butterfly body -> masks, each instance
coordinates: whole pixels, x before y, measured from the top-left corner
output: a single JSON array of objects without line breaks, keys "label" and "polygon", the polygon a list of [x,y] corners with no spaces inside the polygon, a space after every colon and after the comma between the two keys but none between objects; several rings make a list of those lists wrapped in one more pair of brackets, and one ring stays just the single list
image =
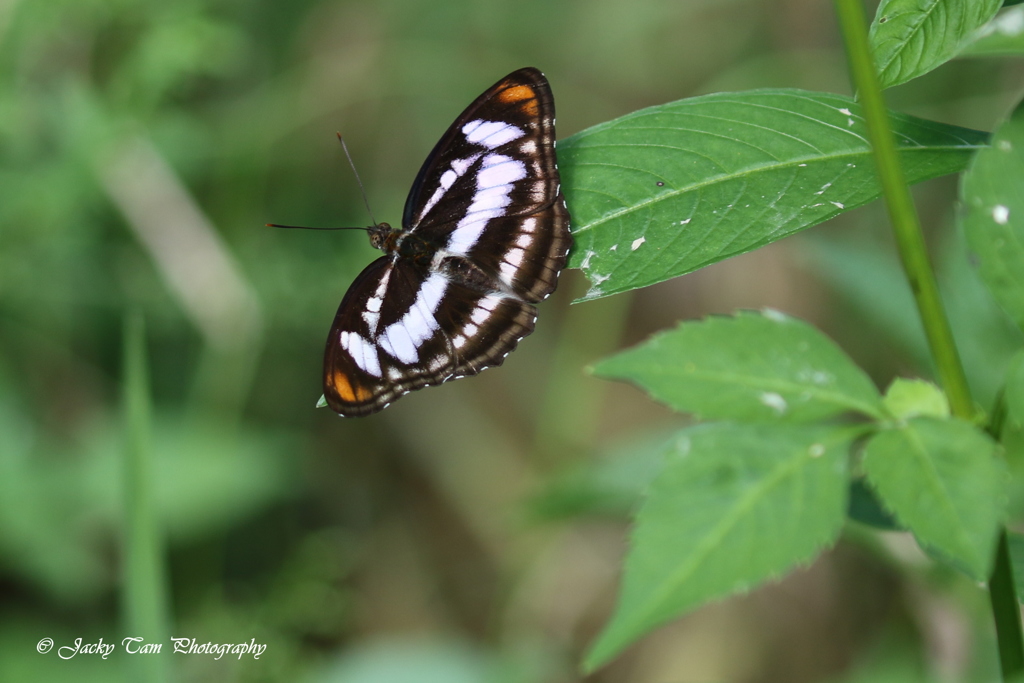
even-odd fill
[{"label": "butterfly body", "polygon": [[458,117],[423,164],[407,200],[401,231],[383,223],[367,228],[371,245],[386,252],[357,277],[341,302],[327,341],[324,368],[324,396],[332,410],[347,417],[376,413],[404,393],[497,366],[534,327],[537,303],[553,292],[571,245],[569,217],[561,191],[554,151],[554,107],[548,83],[539,70],[517,70],[484,93]]}]

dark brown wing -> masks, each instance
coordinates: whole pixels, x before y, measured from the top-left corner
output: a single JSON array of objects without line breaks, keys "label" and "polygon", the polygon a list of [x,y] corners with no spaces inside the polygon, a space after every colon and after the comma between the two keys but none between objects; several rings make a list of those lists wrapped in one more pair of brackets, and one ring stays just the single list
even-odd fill
[{"label": "dark brown wing", "polygon": [[442,276],[435,276],[414,266],[411,261],[385,256],[373,262],[357,277],[340,304],[326,344],[324,367],[324,395],[329,406],[343,416],[362,416],[377,412],[408,391],[445,381],[454,373],[456,362],[446,335],[440,328],[434,315],[448,287]]},{"label": "dark brown wing", "polygon": [[537,315],[536,307],[531,304],[500,293],[486,293],[452,282],[450,288],[450,294],[437,314],[442,327],[448,336],[456,363],[454,374],[455,378],[476,374],[486,368],[501,365],[508,354],[515,349],[519,341],[533,331]]},{"label": "dark brown wing", "polygon": [[[545,196],[533,200],[524,193],[521,199],[527,212],[535,211],[558,193],[558,181],[554,150],[554,102],[548,82],[539,70],[529,67],[512,72],[482,94],[459,115],[428,155],[413,184],[406,202],[403,220],[404,230],[456,221],[461,217],[456,208],[455,196],[464,194],[458,185],[451,188],[455,192],[445,192],[447,199],[440,208],[437,199],[430,201],[438,189],[451,184],[442,181],[442,176],[452,169],[458,176],[466,176],[459,161],[490,152],[502,153],[519,149],[527,142],[535,142],[542,168],[534,170],[536,178],[545,180],[547,185]],[[482,123],[466,128],[477,120]]]},{"label": "dark brown wing", "polygon": [[371,264],[355,281],[339,307],[325,351],[324,390],[328,405],[341,415],[360,416],[377,412],[405,393],[497,365],[534,329],[537,303],[553,291],[571,245],[568,214],[560,188],[555,156],[554,104],[547,81],[539,71],[529,68],[514,72],[484,93],[457,118],[425,162],[407,200],[402,230],[419,246],[405,256],[389,255]]},{"label": "dark brown wing", "polygon": [[370,264],[356,279],[339,307],[326,344],[324,370],[324,395],[330,408],[343,416],[364,416],[379,411],[405,393],[457,377],[475,374],[484,368],[500,364],[521,338],[532,332],[536,316],[535,306],[505,295],[483,293],[452,280],[445,273],[433,272],[407,259],[383,257]]},{"label": "dark brown wing", "polygon": [[564,267],[571,242],[568,213],[561,191],[555,153],[555,110],[550,88],[541,71],[526,67],[510,74],[485,92],[456,119],[423,165],[407,201],[402,227],[453,255],[469,259],[520,298],[533,302],[541,301],[554,290],[558,274]]}]

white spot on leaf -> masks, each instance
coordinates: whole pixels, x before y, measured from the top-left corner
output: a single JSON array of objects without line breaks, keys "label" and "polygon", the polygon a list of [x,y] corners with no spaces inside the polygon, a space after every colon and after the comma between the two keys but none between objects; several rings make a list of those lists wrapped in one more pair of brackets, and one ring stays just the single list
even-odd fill
[{"label": "white spot on leaf", "polygon": [[760,395],[759,399],[762,404],[772,409],[778,414],[780,415],[784,414],[787,409],[788,405],[785,399],[780,394],[772,392],[765,392]]},{"label": "white spot on leaf", "polygon": [[635,251],[646,241],[645,237],[641,236],[641,237],[633,241],[631,245],[631,251]]},{"label": "white spot on leaf", "polygon": [[589,268],[591,259],[596,253],[596,252],[588,250],[585,255],[580,267],[585,270],[585,269]]},{"label": "white spot on leaf", "polygon": [[1009,215],[1010,213],[1008,207],[1001,205],[996,205],[992,211],[992,215],[995,222],[1001,225],[1005,225],[1008,221]]}]

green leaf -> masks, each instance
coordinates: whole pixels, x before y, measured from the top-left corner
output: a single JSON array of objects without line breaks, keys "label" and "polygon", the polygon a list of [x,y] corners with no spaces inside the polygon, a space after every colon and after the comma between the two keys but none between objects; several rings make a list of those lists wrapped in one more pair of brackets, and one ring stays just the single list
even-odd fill
[{"label": "green leaf", "polygon": [[1005,393],[1007,405],[1008,417],[1024,426],[1024,352],[1019,352],[1011,362],[1006,377]]},{"label": "green leaf", "polygon": [[968,422],[921,417],[912,419],[900,427],[879,433],[871,439],[865,449],[863,466],[870,482],[884,503],[924,546],[929,546],[949,557],[976,579],[985,580],[988,576],[998,530],[1006,504],[1006,473],[1004,464],[995,454],[995,442]]},{"label": "green leaf", "polygon": [[1024,515],[1024,424],[1015,420],[1008,420],[1002,431],[1000,442],[1004,449],[1007,467],[1010,475],[1010,483],[1008,487],[1008,517],[1019,518]]},{"label": "green leaf", "polygon": [[1006,10],[976,31],[970,38],[967,44],[961,50],[959,56],[968,57],[988,57],[1015,56],[1024,54],[1024,7],[1013,7]]},{"label": "green leaf", "polygon": [[598,376],[631,381],[674,409],[708,419],[812,421],[850,411],[881,418],[881,399],[871,380],[827,337],[802,321],[771,311],[763,315],[744,311],[733,318],[717,317],[698,322],[684,322],[676,329],[656,335],[643,344],[600,362],[593,370]]},{"label": "green leaf", "polygon": [[925,380],[897,378],[890,386],[885,395],[884,400],[885,407],[895,418],[905,420],[913,417],[926,416],[941,418],[946,418],[950,416],[950,408],[945,394],[934,384]]},{"label": "green leaf", "polygon": [[900,84],[927,73],[954,57],[976,30],[990,20],[1002,5],[1001,0],[883,0],[878,7],[875,19],[872,23],[869,38],[881,85],[886,88]]},{"label": "green leaf", "polygon": [[1024,335],[996,302],[980,276],[972,258],[962,232],[955,230],[940,252],[940,292],[949,315],[959,351],[963,358],[974,396],[985,405],[990,404],[1004,380],[1006,370],[1013,357],[1024,345]]},{"label": "green leaf", "polygon": [[[644,109],[578,133],[558,145],[559,167],[572,218],[575,245],[569,266],[583,269],[592,285],[584,300],[651,285],[767,244],[878,198],[879,190],[859,106],[849,97],[796,90],[764,90],[707,95]],[[909,183],[960,171],[973,153],[987,141],[983,133],[893,113],[892,121]]]},{"label": "green leaf", "polygon": [[1024,535],[1014,532],[1008,532],[1007,537],[1017,596],[1019,602],[1024,602]]},{"label": "green leaf", "polygon": [[858,478],[850,481],[849,500],[847,514],[850,519],[883,530],[904,530],[878,500],[876,495],[864,479]]},{"label": "green leaf", "polygon": [[1019,107],[995,132],[992,147],[979,152],[964,176],[962,185],[963,223],[969,246],[977,256],[979,272],[994,297],[1020,328],[1024,331],[1024,194],[1019,190],[1024,184],[1024,107]]},{"label": "green leaf", "polygon": [[589,653],[584,664],[589,671],[601,665],[647,631],[681,613],[710,600],[747,589],[811,558],[836,538],[843,523],[846,507],[848,446],[858,432],[847,428],[774,424],[746,425],[715,423],[683,430],[667,454],[666,461],[637,517],[619,601],[614,616]]},{"label": "green leaf", "polygon": [[[625,519],[635,512],[646,491],[662,468],[666,444],[677,439],[677,429],[669,436],[661,432],[632,434],[602,452],[595,459],[571,468],[554,476],[528,501],[526,511],[529,519],[541,522],[549,522],[583,517]],[[880,529],[905,531],[883,507],[864,479],[859,478],[850,480],[847,515],[852,520]]]},{"label": "green leaf", "polygon": [[1006,403],[1006,414],[999,437],[1004,453],[1011,480],[1009,488],[1009,515],[1015,518],[1024,515],[1024,351],[1015,357],[1006,375],[1003,397]]}]

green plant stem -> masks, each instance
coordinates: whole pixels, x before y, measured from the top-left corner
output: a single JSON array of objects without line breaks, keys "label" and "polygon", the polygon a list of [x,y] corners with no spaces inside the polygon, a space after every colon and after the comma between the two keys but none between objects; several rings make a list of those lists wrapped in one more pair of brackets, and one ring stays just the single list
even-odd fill
[{"label": "green plant stem", "polygon": [[[1004,679],[1014,674],[1024,671],[1024,648],[1011,646],[1024,642],[1024,633],[1012,564],[1009,552],[1007,532],[1004,528],[999,537],[994,567],[989,583],[989,595],[997,630],[1001,669],[1004,673]],[[1004,387],[998,392],[986,430],[993,439],[1000,441],[1007,414],[1006,392]],[[1008,646],[1004,647],[1004,641]]]},{"label": "green plant stem", "polygon": [[994,568],[988,584],[990,601],[996,626],[1001,668],[1004,680],[1008,680],[1024,671],[1024,648],[1020,647],[1024,639],[1024,633],[1009,550],[1007,533],[1004,527],[999,537]]},{"label": "green plant stem", "polygon": [[[853,81],[862,101],[868,134],[904,270],[913,292],[939,376],[954,415],[967,420],[974,420],[975,409],[961,361],[942,304],[911,195],[900,166],[886,108],[870,51],[865,11],[861,0],[835,0]],[[1000,533],[994,565],[988,588],[996,629],[1003,679],[1008,680],[1024,671],[1024,651],[1019,604],[1017,600],[1005,529]]]},{"label": "green plant stem", "polygon": [[948,397],[953,414],[967,420],[974,419],[975,411],[966,377],[939,294],[937,285],[911,195],[899,162],[886,108],[869,48],[867,27],[862,0],[835,0],[855,87],[862,102],[868,135],[903,267],[913,293],[942,385]]},{"label": "green plant stem", "polygon": [[[142,637],[145,643],[166,643],[169,637],[166,578],[164,571],[162,546],[154,502],[151,442],[151,410],[146,356],[144,323],[141,314],[131,312],[125,319],[124,333],[123,392],[126,443],[124,453],[123,485],[124,495],[122,603],[126,633],[130,637]],[[169,653],[139,655],[131,659],[129,679],[147,683],[164,683],[171,679]]]}]

